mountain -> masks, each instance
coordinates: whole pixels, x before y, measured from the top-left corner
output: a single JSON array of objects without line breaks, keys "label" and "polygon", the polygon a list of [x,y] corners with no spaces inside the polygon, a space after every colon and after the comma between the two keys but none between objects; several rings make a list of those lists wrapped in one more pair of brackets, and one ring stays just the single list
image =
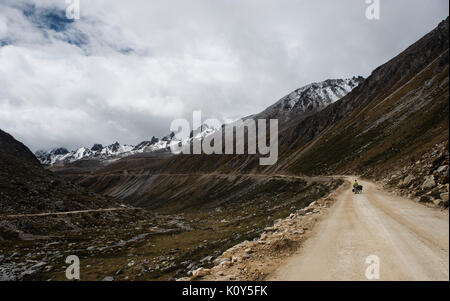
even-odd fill
[{"label": "mountain", "polygon": [[332,79],[317,83],[313,83],[296,90],[286,96],[262,112],[253,116],[254,119],[278,119],[280,124],[284,127],[291,123],[312,115],[323,109],[329,105],[337,101],[345,96],[365,80],[363,77],[360,76],[349,79]]},{"label": "mountain", "polygon": [[[151,141],[144,141],[135,146],[129,145],[122,145],[118,142],[105,147],[100,144],[96,144],[90,148],[82,147],[70,152],[65,148],[62,147],[53,149],[49,152],[41,150],[36,152],[35,155],[42,165],[47,166],[61,166],[83,160],[95,160],[105,164],[107,164],[128,156],[145,153],[164,152],[169,152],[171,144],[178,144],[182,140],[176,139],[174,132],[160,139],[161,138],[152,137]],[[190,138],[186,139],[189,143],[194,139],[201,139],[215,132],[217,128],[211,125],[204,124],[196,130],[191,132]]]},{"label": "mountain", "polygon": [[90,209],[110,205],[106,198],[89,193],[84,189],[68,182],[43,168],[40,163],[29,149],[6,132],[0,130],[0,214],[38,213],[50,211],[56,211]]},{"label": "mountain", "polygon": [[[293,93],[293,97],[286,97],[260,115],[286,116],[289,121],[279,128],[279,161],[273,166],[260,166],[258,155],[180,155],[160,159],[140,157],[136,158],[128,157],[84,177],[78,172],[75,181],[98,192],[110,194],[140,205],[163,204],[166,200],[192,198],[197,194],[195,189],[202,190],[218,186],[197,175],[216,174],[238,175],[259,174],[328,175],[337,174],[357,174],[376,179],[388,179],[395,175],[397,180],[403,182],[412,163],[425,162],[420,174],[414,175],[415,181],[411,190],[419,195],[430,193],[438,194],[448,192],[448,177],[437,174],[437,170],[445,170],[448,155],[449,123],[449,54],[448,18],[435,29],[388,62],[375,69],[369,77],[361,82],[343,98],[334,102],[332,97],[327,98],[332,103],[309,116],[294,114],[296,108],[305,109],[300,96],[296,102],[288,99],[297,99],[297,95],[320,95],[319,91],[323,91],[319,83]],[[177,182],[174,175],[182,174],[186,178],[181,182]],[[198,201],[203,203],[207,196],[199,195]],[[123,176],[124,169],[131,176]],[[182,183],[189,183],[189,191]],[[427,181],[436,185],[423,185]],[[74,178],[69,174],[65,174],[69,178]]]},{"label": "mountain", "polygon": [[[448,18],[435,29],[401,53],[376,69],[345,96],[321,108],[315,106],[310,114],[301,104],[302,100],[281,102],[273,116],[287,116],[279,130],[279,161],[273,166],[261,166],[257,155],[173,155],[169,153],[146,152],[152,146],[162,142],[156,138],[134,147],[145,152],[128,156],[119,155],[120,145],[114,143],[108,150],[120,159],[94,169],[84,169],[83,159],[64,166],[52,173],[44,169],[25,146],[6,133],[0,131],[0,197],[1,213],[23,213],[91,208],[112,202],[89,191],[120,199],[127,204],[142,208],[122,218],[120,212],[77,214],[69,218],[58,216],[46,219],[36,218],[8,220],[0,218],[0,253],[18,265],[28,261],[30,265],[49,259],[54,270],[40,279],[63,279],[65,267],[61,255],[77,252],[89,259],[86,264],[101,262],[99,269],[84,269],[85,280],[98,280],[110,275],[121,280],[153,280],[191,273],[198,267],[211,267],[211,260],[239,242],[250,243],[263,234],[265,249],[273,250],[271,254],[282,253],[292,247],[292,242],[273,227],[280,218],[289,217],[286,221],[298,229],[293,212],[306,214],[305,208],[315,211],[313,203],[327,206],[326,196],[342,184],[342,180],[325,175],[354,174],[381,181],[404,192],[420,201],[448,207],[449,133],[449,22]],[[11,226],[33,235],[29,241],[9,240]],[[192,131],[191,141],[215,133],[213,129]],[[406,211],[393,212],[381,205],[380,212],[386,216],[410,214]],[[311,231],[311,222],[316,218],[307,212],[307,223],[301,230]],[[267,233],[273,231],[282,241],[266,241]],[[100,154],[105,147],[96,145],[88,150]],[[58,149],[53,155],[66,156],[68,150]],[[53,237],[48,241],[39,241],[44,235]],[[139,212],[152,212],[152,216],[139,215]],[[298,105],[298,113],[289,113]],[[258,269],[259,280],[265,279]],[[322,91],[319,85],[311,91]],[[298,237],[303,240],[305,236],[303,231]],[[0,257],[0,277],[3,263]]]},{"label": "mountain", "polygon": [[100,144],[96,144],[89,149],[89,148],[82,147],[74,151],[69,152],[66,148],[56,148],[49,152],[43,151],[39,151],[35,153],[36,156],[43,165],[49,165],[62,164],[69,163],[84,159],[89,159],[94,158],[106,160],[111,159],[124,153],[129,152],[135,149],[135,147],[126,145],[122,145],[117,142],[115,143],[104,147]]},{"label": "mountain", "polygon": [[367,79],[344,98],[323,110],[288,129],[280,147],[285,150],[284,159],[277,168],[304,174],[329,174],[333,173],[360,174],[375,177],[385,177],[404,167],[426,152],[430,152],[436,144],[448,141],[449,127],[449,90],[449,21],[447,17],[438,27],[385,64],[375,69]]},{"label": "mountain", "polygon": [[159,139],[154,137],[149,141],[144,141],[135,146],[127,145],[123,145],[118,142],[107,146],[104,146],[100,144],[96,144],[90,148],[82,147],[70,152],[64,148],[58,148],[54,149],[49,152],[43,151],[37,151],[35,155],[43,166],[47,166],[62,165],[82,160],[97,160],[105,163],[109,163],[120,158],[140,153],[161,151],[168,150],[173,137],[169,136]]},{"label": "mountain", "polygon": [[[317,83],[313,83],[296,90],[288,95],[284,97],[261,113],[248,117],[255,119],[278,119],[280,124],[285,127],[291,122],[305,118],[321,110],[345,96],[361,83],[365,79],[359,76],[348,79],[332,79]],[[111,145],[104,147],[100,144],[96,144],[90,148],[82,147],[76,150],[70,152],[66,149],[61,147],[54,149],[49,152],[45,151],[38,151],[34,153],[43,166],[63,165],[81,160],[96,160],[106,163],[110,163],[121,158],[137,154],[169,151],[171,143],[177,143],[182,142],[174,138],[175,134],[172,133],[161,139],[154,137],[149,141],[144,141],[135,146],[123,145],[117,142]],[[191,132],[190,139],[202,139],[216,132],[217,128],[212,125],[203,124],[200,128]]]}]

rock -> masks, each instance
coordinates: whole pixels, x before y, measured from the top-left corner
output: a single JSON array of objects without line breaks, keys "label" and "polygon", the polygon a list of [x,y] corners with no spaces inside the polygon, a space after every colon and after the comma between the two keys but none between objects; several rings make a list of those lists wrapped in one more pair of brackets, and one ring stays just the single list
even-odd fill
[{"label": "rock", "polygon": [[264,229],[266,232],[276,232],[277,230],[277,228],[273,227],[268,227]]},{"label": "rock", "polygon": [[115,274],[116,276],[122,274],[123,272],[124,271],[120,269],[118,270],[117,270]]},{"label": "rock", "polygon": [[217,265],[220,265],[224,263],[231,262],[231,259],[229,258],[225,258],[221,257],[223,258],[218,258],[219,260],[217,263]]},{"label": "rock", "polygon": [[431,176],[426,177],[424,182],[423,183],[421,187],[423,189],[421,190],[425,190],[433,188],[437,185],[435,181],[434,176],[431,175]]},{"label": "rock", "polygon": [[199,261],[202,263],[209,262],[211,262],[213,258],[212,256],[207,256]]},{"label": "rock", "polygon": [[11,256],[11,257],[16,258],[21,256],[21,253],[19,252],[14,252]]},{"label": "rock", "polygon": [[87,251],[91,251],[95,250],[95,247],[93,246],[91,246],[86,249]]},{"label": "rock", "polygon": [[448,192],[440,194],[440,199],[442,199],[442,201],[447,202],[449,201],[449,193]]},{"label": "rock", "polygon": [[38,263],[37,263],[30,268],[32,269],[40,269],[48,263],[46,262],[40,262]]},{"label": "rock", "polygon": [[175,281],[183,282],[186,282],[192,280],[188,277],[182,277],[184,278],[180,278]]},{"label": "rock", "polygon": [[296,214],[299,216],[304,216],[305,214],[305,210],[303,209],[299,209],[301,210],[297,210]]},{"label": "rock", "polygon": [[114,278],[111,276],[108,276],[104,277],[102,281],[108,281],[109,282],[114,281]]},{"label": "rock", "polygon": [[253,250],[251,248],[247,248],[244,252],[248,254],[254,253],[253,252]]},{"label": "rock", "polygon": [[448,165],[444,165],[440,167],[435,171],[440,174],[447,173],[448,171],[449,166]]},{"label": "rock", "polygon": [[192,263],[190,264],[185,268],[188,270],[192,270],[194,268],[195,264],[196,263]]},{"label": "rock", "polygon": [[313,207],[309,207],[304,209],[305,214],[308,214],[313,212],[314,210],[314,208]]},{"label": "rock", "polygon": [[293,219],[297,216],[295,214],[291,213],[289,217],[291,219]]},{"label": "rock", "polygon": [[57,201],[56,200],[55,205],[57,208],[58,209],[62,211],[68,210],[67,209],[63,201]]},{"label": "rock", "polygon": [[440,199],[435,199],[433,202],[435,205],[439,207],[444,206],[444,202]]},{"label": "rock", "polygon": [[53,266],[49,265],[48,265],[44,268],[44,272],[49,272],[53,270],[55,268]]},{"label": "rock", "polygon": [[195,277],[202,277],[206,276],[210,274],[210,270],[208,270],[210,269],[200,268],[198,269],[194,271],[193,271],[192,275]]},{"label": "rock", "polygon": [[250,258],[250,255],[246,254],[244,254],[241,258],[241,260],[246,260]]},{"label": "rock", "polygon": [[315,201],[311,203],[308,207],[313,207],[317,206],[317,202]]},{"label": "rock", "polygon": [[305,233],[304,229],[299,229],[297,230],[293,233],[303,235]]},{"label": "rock", "polygon": [[229,260],[225,261],[222,261],[219,266],[224,267],[230,267],[232,264],[233,263]]},{"label": "rock", "polygon": [[419,202],[424,203],[429,203],[431,202],[431,198],[427,196],[422,196],[419,201]]},{"label": "rock", "polygon": [[131,267],[136,265],[136,262],[133,260],[128,263],[128,267]]},{"label": "rock", "polygon": [[415,179],[415,177],[414,176],[410,174],[411,175],[406,176],[404,180],[403,179],[402,187],[409,187],[411,184]]}]

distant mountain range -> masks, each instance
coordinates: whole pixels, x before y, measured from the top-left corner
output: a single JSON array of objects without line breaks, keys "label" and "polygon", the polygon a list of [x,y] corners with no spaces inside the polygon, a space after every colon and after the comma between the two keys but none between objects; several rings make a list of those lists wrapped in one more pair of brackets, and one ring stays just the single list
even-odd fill
[{"label": "distant mountain range", "polygon": [[[151,137],[153,138],[148,141],[144,141],[135,146],[131,145],[121,144],[118,142],[104,147],[102,144],[94,144],[91,148],[81,147],[75,150],[70,151],[63,147],[56,148],[48,152],[46,151],[37,151],[35,154],[41,164],[47,166],[62,165],[82,160],[98,160],[107,163],[113,162],[124,157],[136,154],[143,153],[163,152],[170,151],[170,145],[182,142],[182,141],[176,138],[174,132],[162,138]],[[198,139],[202,139],[217,130],[214,127],[203,124],[202,127],[192,132],[190,138],[187,140]]]},{"label": "distant mountain range", "polygon": [[[261,119],[278,119],[282,127],[288,125],[291,120],[297,121],[300,119],[305,118],[321,110],[345,96],[361,83],[365,80],[361,76],[348,79],[332,79],[317,83],[313,83],[296,90],[284,97],[261,113],[246,118]],[[106,146],[100,144],[96,144],[90,148],[83,147],[70,151],[63,147],[56,148],[48,152],[42,150],[35,153],[36,156],[41,163],[46,166],[62,165],[75,162],[81,160],[99,160],[106,163],[110,163],[127,156],[142,153],[164,152],[170,150],[170,145],[182,142],[175,138],[175,134],[172,133],[162,138],[153,137],[148,141],[144,141],[135,146],[131,145],[121,144],[119,142]],[[204,124],[201,128],[191,133],[191,139],[201,139],[215,132],[217,129],[211,126]]]}]

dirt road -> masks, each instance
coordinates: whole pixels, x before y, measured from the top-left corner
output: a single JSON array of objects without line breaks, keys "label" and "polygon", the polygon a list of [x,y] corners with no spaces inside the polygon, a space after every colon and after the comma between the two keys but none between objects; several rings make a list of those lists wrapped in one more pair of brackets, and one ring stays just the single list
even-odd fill
[{"label": "dirt road", "polygon": [[52,212],[44,213],[30,214],[8,215],[0,215],[0,218],[13,219],[17,218],[30,217],[35,217],[54,216],[73,215],[78,214],[91,213],[102,212],[123,211],[129,211],[142,210],[139,208],[129,207],[127,208],[110,208],[102,209],[80,210],[75,211],[59,212]]},{"label": "dirt road", "polygon": [[363,180],[364,194],[354,195],[350,189],[340,194],[336,204],[327,218],[317,225],[312,236],[296,254],[290,258],[272,274],[269,280],[369,280],[366,276],[366,269],[370,271],[369,275],[376,276],[376,260],[366,264],[367,257],[374,255],[379,258],[379,280],[449,280],[449,220],[448,211],[444,212],[438,210],[425,207],[410,200],[392,195],[385,192],[373,183]]}]

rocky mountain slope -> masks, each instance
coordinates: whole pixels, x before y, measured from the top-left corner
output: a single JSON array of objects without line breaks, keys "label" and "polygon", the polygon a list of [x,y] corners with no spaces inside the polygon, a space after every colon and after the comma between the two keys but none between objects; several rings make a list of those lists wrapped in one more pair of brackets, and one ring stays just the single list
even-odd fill
[{"label": "rocky mountain slope", "polygon": [[285,159],[277,168],[297,173],[312,174],[327,174],[334,173],[359,174],[374,177],[385,177],[396,170],[408,165],[427,152],[431,152],[435,144],[448,141],[449,125],[449,22],[448,18],[434,30],[393,59],[376,69],[367,80],[341,100],[290,128],[286,133],[287,139],[282,140],[281,148],[286,150]]},{"label": "rocky mountain slope", "polygon": [[44,169],[30,150],[24,145],[16,140],[10,135],[0,130],[0,214],[39,213],[49,211],[56,211],[75,210],[92,209],[114,205],[115,203],[109,201],[106,197],[93,194],[78,186],[74,185]]}]

